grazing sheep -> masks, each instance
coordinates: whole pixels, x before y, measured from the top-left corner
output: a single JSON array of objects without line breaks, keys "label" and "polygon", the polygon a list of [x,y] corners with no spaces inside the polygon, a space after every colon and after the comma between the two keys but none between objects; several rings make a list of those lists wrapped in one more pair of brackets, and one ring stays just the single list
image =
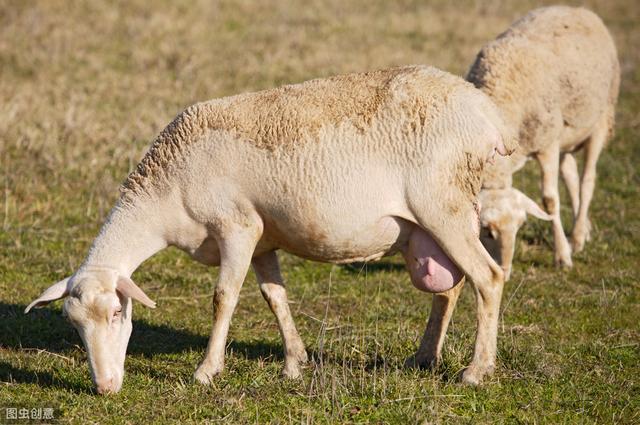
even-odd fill
[{"label": "grazing sheep", "polygon": [[150,307],[156,306],[128,276],[147,258],[169,245],[177,246],[205,265],[220,265],[219,279],[213,296],[214,321],[206,355],[193,377],[204,384],[223,370],[226,340],[231,317],[249,265],[253,265],[263,295],[277,319],[285,350],[284,374],[289,377],[300,376],[299,364],[308,357],[292,319],[275,251],[279,248],[308,259],[331,262],[369,261],[400,251],[405,256],[413,285],[427,292],[448,291],[468,275],[477,293],[477,336],[473,359],[463,375],[464,382],[477,383],[494,368],[498,316],[504,273],[480,244],[476,198],[480,189],[484,164],[498,152],[503,156],[515,148],[515,140],[507,134],[497,110],[487,96],[462,79],[430,67],[414,66],[323,79],[196,104],[182,112],[159,136],[122,188],[122,194],[77,272],[47,290],[25,310],[65,297],[64,311],[78,331],[87,350],[93,380],[99,393],[119,391],[123,378],[125,353],[131,331],[132,298]]},{"label": "grazing sheep", "polygon": [[[496,252],[508,280],[511,269],[516,234],[528,214],[553,222],[555,261],[557,265],[572,266],[571,249],[561,224],[558,185],[559,170],[569,191],[574,214],[572,241],[574,253],[582,250],[591,230],[588,212],[595,184],[597,158],[613,131],[615,106],[619,89],[620,71],[614,42],[600,18],[586,9],[554,6],[534,10],[517,21],[496,39],[482,48],[468,74],[467,79],[488,95],[501,110],[507,125],[518,135],[519,147],[511,157],[499,158],[487,171],[480,197],[482,205],[481,223],[497,240]],[[526,196],[512,187],[512,174],[523,166],[529,156],[536,158],[541,166],[543,199],[548,215]],[[580,149],[585,151],[584,171],[580,183],[575,160],[571,154]]]}]

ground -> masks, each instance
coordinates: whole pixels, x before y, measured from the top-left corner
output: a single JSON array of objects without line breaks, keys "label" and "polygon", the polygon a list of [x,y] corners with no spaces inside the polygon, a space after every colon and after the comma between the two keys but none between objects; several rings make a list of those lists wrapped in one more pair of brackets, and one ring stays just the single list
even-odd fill
[{"label": "ground", "polygon": [[[0,423],[20,423],[6,418],[6,408],[53,408],[54,417],[63,422],[84,423],[162,422],[299,423],[636,423],[640,422],[640,176],[637,169],[640,162],[640,3],[633,1],[586,1],[586,5],[601,15],[615,37],[622,66],[622,83],[615,136],[601,158],[592,214],[593,239],[575,259],[572,271],[553,268],[550,224],[531,220],[520,233],[512,278],[505,288],[500,323],[496,374],[478,389],[460,386],[457,375],[470,359],[475,330],[473,292],[465,288],[446,341],[443,366],[432,372],[404,370],[402,361],[415,350],[430,308],[430,296],[414,290],[398,256],[367,265],[337,266],[307,262],[286,254],[281,257],[295,319],[312,360],[300,381],[281,380],[282,348],[275,322],[251,274],[245,283],[230,332],[226,372],[209,387],[193,384],[192,374],[203,354],[211,322],[211,294],[217,271],[199,265],[172,248],[145,262],[133,277],[159,305],[155,311],[136,305],[123,391],[104,398],[93,393],[84,350],[75,330],[60,316],[60,302],[25,316],[22,309],[47,286],[75,271],[118,194],[118,187],[157,134],[180,110],[197,101],[340,73],[416,63],[433,65],[463,76],[481,46],[538,3],[527,1],[316,1],[312,2],[202,1],[32,2],[1,0],[0,5],[0,259]],[[537,167],[532,162],[516,178],[516,185],[540,201]],[[567,231],[571,226],[566,195],[563,210]]]}]

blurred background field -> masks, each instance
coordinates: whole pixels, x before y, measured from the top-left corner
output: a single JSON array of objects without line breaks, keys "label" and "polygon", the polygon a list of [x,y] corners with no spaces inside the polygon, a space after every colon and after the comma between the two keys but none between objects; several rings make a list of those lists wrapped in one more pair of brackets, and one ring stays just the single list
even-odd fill
[{"label": "blurred background field", "polygon": [[[246,281],[230,332],[226,373],[211,387],[194,386],[190,378],[204,351],[211,322],[211,288],[217,274],[171,248],[148,261],[132,276],[160,306],[154,311],[136,305],[124,387],[120,394],[109,397],[94,396],[80,339],[60,315],[60,305],[22,316],[23,307],[45,287],[74,271],[118,195],[118,187],[157,134],[183,108],[198,101],[336,74],[408,64],[429,64],[463,76],[482,45],[503,31],[511,22],[545,1],[357,1],[331,0],[307,2],[235,1],[0,1],[0,423],[6,422],[4,407],[54,407],[60,420],[78,423],[204,422],[257,423],[269,422],[488,423],[638,423],[640,419],[640,174],[640,3],[632,0],[568,2],[589,7],[602,17],[616,40],[623,73],[615,136],[602,156],[592,211],[594,238],[569,272],[552,268],[551,225],[531,221],[521,230],[511,282],[506,285],[500,327],[497,374],[478,390],[457,385],[457,373],[469,362],[475,329],[472,291],[464,290],[445,345],[443,366],[434,372],[404,370],[401,363],[415,349],[430,310],[430,297],[413,289],[399,257],[368,265],[336,266],[308,262],[288,255],[280,256],[296,322],[313,360],[298,383],[281,380],[282,348],[275,322],[251,274]],[[515,184],[539,201],[538,169],[530,162]],[[564,202],[565,229],[570,229],[570,207]]]}]

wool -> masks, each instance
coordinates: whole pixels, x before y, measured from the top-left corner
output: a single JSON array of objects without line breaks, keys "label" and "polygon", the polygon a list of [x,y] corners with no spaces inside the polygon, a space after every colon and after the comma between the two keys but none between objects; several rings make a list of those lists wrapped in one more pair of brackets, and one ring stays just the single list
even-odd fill
[{"label": "wool", "polygon": [[576,219],[572,236],[573,250],[580,250],[589,236],[588,207],[592,195],[596,161],[601,150],[611,137],[620,82],[620,69],[614,42],[601,19],[587,9],[562,6],[553,6],[534,10],[515,22],[504,32],[481,49],[467,75],[467,79],[489,96],[501,111],[506,125],[517,135],[518,146],[513,156],[496,159],[495,164],[487,166],[482,186],[485,191],[482,218],[483,226],[492,228],[500,240],[501,262],[508,277],[511,267],[515,236],[526,215],[524,205],[531,207],[532,200],[523,201],[523,194],[512,188],[512,174],[521,168],[529,157],[535,157],[542,168],[543,199],[551,218],[536,211],[535,216],[553,220],[555,263],[564,266],[572,266],[571,249],[562,229],[557,181],[560,161],[563,161],[562,176],[577,182],[577,169],[571,153],[581,149],[585,151],[584,185],[580,188],[569,185]]}]

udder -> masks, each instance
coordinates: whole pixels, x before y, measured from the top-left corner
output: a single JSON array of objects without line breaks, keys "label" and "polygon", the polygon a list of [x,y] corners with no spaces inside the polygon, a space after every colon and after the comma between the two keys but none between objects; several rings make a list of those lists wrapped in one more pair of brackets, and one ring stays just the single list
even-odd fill
[{"label": "udder", "polygon": [[443,292],[452,288],[461,281],[463,274],[460,270],[446,254],[431,236],[422,229],[415,227],[410,236],[407,246],[403,251],[403,255],[405,259],[411,278],[413,285],[418,289],[423,291],[432,293]]}]

